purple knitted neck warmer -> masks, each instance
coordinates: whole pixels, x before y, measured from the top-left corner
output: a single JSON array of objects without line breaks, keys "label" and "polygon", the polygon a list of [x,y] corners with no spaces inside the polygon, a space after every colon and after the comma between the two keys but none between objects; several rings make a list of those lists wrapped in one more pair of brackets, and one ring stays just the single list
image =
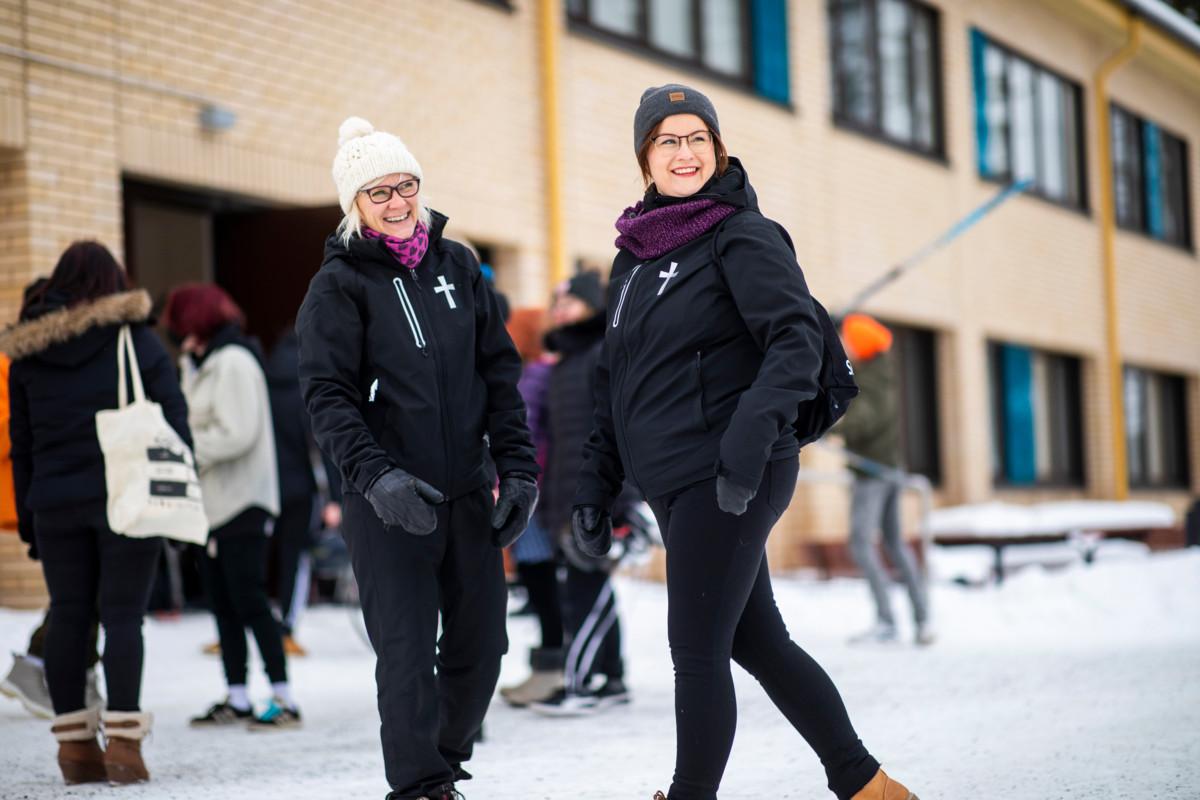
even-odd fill
[{"label": "purple knitted neck warmer", "polygon": [[710,199],[700,199],[663,206],[646,212],[641,201],[624,211],[615,224],[620,234],[615,241],[616,247],[629,250],[639,259],[653,259],[665,254],[701,236],[736,210],[735,206]]},{"label": "purple knitted neck warmer", "polygon": [[381,233],[369,227],[363,227],[362,232],[365,237],[371,239],[382,239],[388,249],[400,264],[411,270],[415,270],[428,248],[429,242],[428,233],[424,225],[418,221],[411,237],[405,239]]}]

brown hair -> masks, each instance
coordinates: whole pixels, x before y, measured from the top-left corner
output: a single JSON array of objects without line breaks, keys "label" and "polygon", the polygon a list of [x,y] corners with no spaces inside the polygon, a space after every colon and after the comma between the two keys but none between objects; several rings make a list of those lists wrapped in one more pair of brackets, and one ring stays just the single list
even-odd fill
[{"label": "brown hair", "polygon": [[[648,161],[648,156],[654,137],[658,135],[662,123],[660,122],[650,133],[637,151],[637,161],[642,174],[645,186],[649,187],[652,182]],[[722,176],[728,168],[729,159],[727,151],[719,134],[709,128],[709,131],[713,138],[713,148],[716,158],[715,176]]]},{"label": "brown hair", "polygon": [[541,308],[516,308],[512,313],[506,327],[524,364],[535,360],[542,355],[542,341],[546,326],[546,311]]}]

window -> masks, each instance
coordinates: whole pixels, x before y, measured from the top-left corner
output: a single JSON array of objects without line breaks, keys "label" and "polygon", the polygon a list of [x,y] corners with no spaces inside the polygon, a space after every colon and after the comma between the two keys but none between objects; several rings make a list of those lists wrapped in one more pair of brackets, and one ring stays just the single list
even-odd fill
[{"label": "window", "polygon": [[1032,179],[1034,193],[1067,206],[1086,209],[1083,158],[1082,96],[1080,86],[990,40],[976,29],[971,34],[979,173],[986,178],[1003,181]]},{"label": "window", "polygon": [[1079,359],[1007,343],[989,343],[989,365],[992,413],[993,471],[996,483],[1007,485],[1057,485],[1078,486],[1083,484],[1082,410]]},{"label": "window", "polygon": [[1190,215],[1187,145],[1183,139],[1167,132],[1154,123],[1113,105],[1111,111],[1111,124],[1116,220],[1121,227],[1145,233],[1157,239],[1188,249],[1192,246]]},{"label": "window", "polygon": [[929,154],[942,155],[940,79],[940,52],[937,11],[913,0],[829,0],[830,29],[832,38],[834,117],[839,124],[865,131]]},{"label": "window", "polygon": [[639,48],[687,65],[704,73],[749,87],[765,98],[786,103],[789,99],[786,12],[786,0],[599,0],[567,0],[568,18],[576,26],[635,45]]},{"label": "window", "polygon": [[894,336],[892,351],[896,356],[897,383],[900,420],[900,445],[904,463],[909,471],[924,475],[937,485],[941,480],[937,365],[936,352],[936,333],[931,330],[888,324]]},{"label": "window", "polygon": [[1127,366],[1124,370],[1124,402],[1129,484],[1135,487],[1173,487],[1186,488],[1190,482],[1185,381],[1183,377]]}]

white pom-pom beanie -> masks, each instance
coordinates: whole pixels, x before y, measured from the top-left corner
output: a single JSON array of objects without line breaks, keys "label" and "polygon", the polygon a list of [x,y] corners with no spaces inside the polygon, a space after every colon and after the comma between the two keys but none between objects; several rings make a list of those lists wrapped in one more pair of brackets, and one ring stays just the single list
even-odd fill
[{"label": "white pom-pom beanie", "polygon": [[344,213],[348,213],[353,205],[357,191],[370,182],[382,176],[394,173],[408,173],[419,179],[423,177],[420,165],[402,141],[394,135],[376,129],[366,120],[359,117],[349,117],[339,127],[339,148],[333,162],[332,174],[338,192],[340,205]]}]

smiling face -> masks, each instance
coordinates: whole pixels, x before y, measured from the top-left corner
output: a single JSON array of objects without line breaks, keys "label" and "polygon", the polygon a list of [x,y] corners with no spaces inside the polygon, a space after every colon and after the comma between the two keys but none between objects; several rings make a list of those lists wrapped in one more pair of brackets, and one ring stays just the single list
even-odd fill
[{"label": "smiling face", "polygon": [[419,218],[420,202],[420,195],[419,191],[411,197],[401,197],[394,190],[385,203],[376,204],[368,197],[366,190],[382,186],[394,186],[405,181],[413,180],[413,176],[406,173],[393,173],[379,178],[367,184],[356,196],[356,206],[364,224],[380,233],[404,239],[412,236]]},{"label": "smiling face", "polygon": [[[696,193],[716,172],[717,156],[712,144],[694,150],[687,137],[691,134],[708,130],[707,125],[695,114],[679,114],[667,117],[659,125],[651,136],[652,141],[646,156],[650,177],[660,194],[673,197],[686,197]],[[656,144],[666,134],[678,139],[679,146],[673,149],[661,147]]]}]

